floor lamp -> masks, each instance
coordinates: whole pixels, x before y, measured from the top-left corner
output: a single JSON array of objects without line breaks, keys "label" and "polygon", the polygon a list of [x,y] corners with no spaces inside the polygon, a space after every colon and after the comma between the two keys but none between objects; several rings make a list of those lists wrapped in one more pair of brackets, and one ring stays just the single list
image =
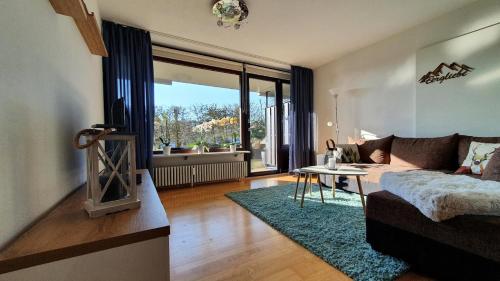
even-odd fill
[{"label": "floor lamp", "polygon": [[329,121],[327,122],[327,126],[330,127],[332,127],[334,123],[335,125],[336,139],[335,141],[338,145],[339,141],[339,131],[340,133],[338,122],[338,94],[336,93],[332,90],[330,90],[331,95],[334,97],[335,119],[333,124],[331,121]]},{"label": "floor lamp", "polygon": [[335,93],[333,96],[334,96],[335,102],[335,122],[336,140],[337,145],[339,142],[339,135],[340,129],[339,131],[338,116],[338,94]]}]

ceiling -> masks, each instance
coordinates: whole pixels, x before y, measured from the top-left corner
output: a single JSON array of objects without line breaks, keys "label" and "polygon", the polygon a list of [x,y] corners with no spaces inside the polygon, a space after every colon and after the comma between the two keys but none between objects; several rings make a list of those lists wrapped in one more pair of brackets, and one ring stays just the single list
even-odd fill
[{"label": "ceiling", "polygon": [[168,85],[172,82],[178,82],[202,85],[232,89],[240,89],[240,81],[238,75],[214,71],[198,68],[156,61],[153,61],[155,82]]},{"label": "ceiling", "polygon": [[[240,81],[238,75],[225,73],[198,68],[163,62],[158,61],[154,61],[154,71],[155,83],[169,85],[173,82],[179,82],[216,87],[239,90],[240,88]],[[250,91],[262,94],[268,93],[268,95],[274,96],[275,92],[275,84],[274,82],[251,78],[249,82]],[[289,84],[284,84],[283,95],[288,97],[290,94],[290,88]]]},{"label": "ceiling", "polygon": [[272,66],[284,67],[283,63],[315,68],[350,52],[367,46],[390,36],[475,1],[473,0],[298,0],[246,0],[250,12],[247,23],[239,30],[220,28],[216,26],[216,19],[211,13],[211,0],[97,0],[102,18],[129,25],[152,30],[152,38],[154,42]]}]

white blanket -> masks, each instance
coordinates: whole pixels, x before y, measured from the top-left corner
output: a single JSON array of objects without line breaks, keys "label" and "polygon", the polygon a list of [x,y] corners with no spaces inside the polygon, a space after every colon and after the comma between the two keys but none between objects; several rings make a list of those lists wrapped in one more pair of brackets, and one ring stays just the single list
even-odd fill
[{"label": "white blanket", "polygon": [[432,220],[437,222],[452,218],[459,215],[491,215],[500,216],[500,182],[492,181],[485,181],[462,175],[450,175],[439,172],[418,170],[417,171],[401,172],[388,172],[382,175],[380,182],[381,188],[390,192],[402,198],[416,207],[426,216]]}]

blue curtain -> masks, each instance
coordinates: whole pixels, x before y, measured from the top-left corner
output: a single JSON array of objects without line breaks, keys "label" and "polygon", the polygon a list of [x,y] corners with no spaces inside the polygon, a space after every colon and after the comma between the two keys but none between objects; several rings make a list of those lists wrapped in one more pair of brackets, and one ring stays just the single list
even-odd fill
[{"label": "blue curtain", "polygon": [[291,103],[290,120],[289,124],[290,128],[289,163],[290,172],[294,169],[312,165],[314,163],[313,140],[313,70],[297,66],[292,66],[291,71]]},{"label": "blue curtain", "polygon": [[154,91],[154,82],[152,48],[150,33],[142,30],[117,24],[104,20],[102,26],[103,37],[109,56],[103,59],[104,108],[106,124],[111,122],[111,107],[114,101],[124,97],[127,114],[127,131],[136,134],[136,160],[138,169],[151,169],[153,141]]}]

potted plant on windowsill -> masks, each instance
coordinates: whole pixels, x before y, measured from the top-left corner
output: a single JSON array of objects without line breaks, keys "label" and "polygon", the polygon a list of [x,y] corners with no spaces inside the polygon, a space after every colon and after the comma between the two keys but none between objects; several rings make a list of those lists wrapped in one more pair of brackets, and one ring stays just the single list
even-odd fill
[{"label": "potted plant on windowsill", "polygon": [[229,146],[230,153],[231,152],[235,152],[237,151],[238,143],[231,143]]},{"label": "potted plant on windowsill", "polygon": [[230,148],[230,152],[236,152],[238,144],[237,139],[238,134],[235,132],[232,133],[232,138],[233,142],[230,143],[229,148]]},{"label": "potted plant on windowsill", "polygon": [[172,147],[170,145],[170,141],[171,140],[167,139],[166,140],[161,137],[160,138],[161,143],[162,141],[163,149],[163,154],[168,155],[172,154],[171,153],[171,149]]},{"label": "potted plant on windowsill", "polygon": [[194,147],[193,145],[193,150],[197,152],[199,154],[205,154],[203,153],[207,150],[208,151],[206,144],[204,141],[199,141],[199,143],[198,141]]}]

